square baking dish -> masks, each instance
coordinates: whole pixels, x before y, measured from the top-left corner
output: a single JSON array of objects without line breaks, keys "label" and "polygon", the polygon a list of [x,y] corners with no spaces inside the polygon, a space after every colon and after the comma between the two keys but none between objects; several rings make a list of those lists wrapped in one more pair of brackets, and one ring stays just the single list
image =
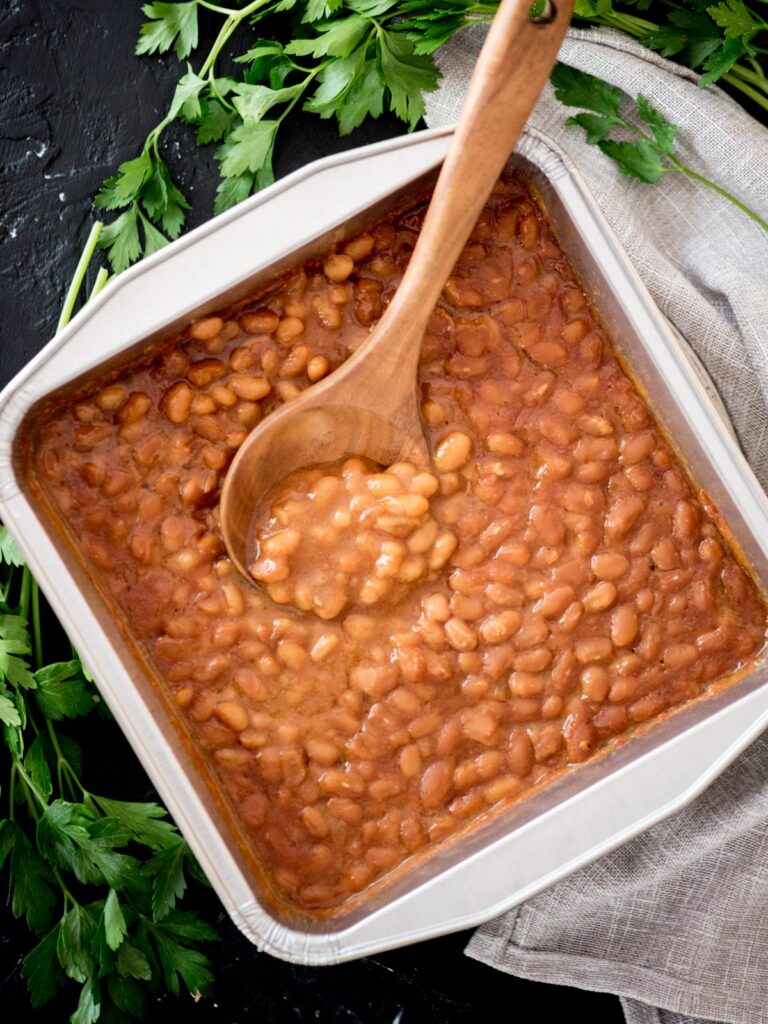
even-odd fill
[{"label": "square baking dish", "polygon": [[[692,799],[768,724],[767,658],[765,654],[735,683],[696,700],[444,846],[333,917],[320,918],[279,911],[267,902],[194,757],[175,728],[135,649],[126,642],[75,553],[61,537],[26,478],[24,447],[41,403],[60,390],[115,367],[178,330],[187,320],[212,312],[371,223],[431,185],[450,142],[451,129],[439,129],[368,147],[309,165],[121,275],[33,360],[0,395],[0,517],[11,528],[50,602],[99,683],[100,690],[236,924],[256,945],[284,959],[307,964],[332,964],[473,925],[501,913],[635,835]],[[737,446],[711,385],[654,305],[567,157],[541,134],[527,132],[508,164],[539,196],[566,255],[657,418],[722,516],[763,594],[768,590],[768,501]]]}]

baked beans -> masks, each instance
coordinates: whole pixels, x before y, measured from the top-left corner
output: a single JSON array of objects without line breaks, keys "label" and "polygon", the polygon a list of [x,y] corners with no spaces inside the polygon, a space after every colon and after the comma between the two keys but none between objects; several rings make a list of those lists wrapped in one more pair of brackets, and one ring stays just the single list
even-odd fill
[{"label": "baked beans", "polygon": [[500,180],[448,282],[423,340],[419,382],[433,465],[378,467],[358,459],[290,475],[270,499],[250,568],[258,587],[241,578],[223,552],[217,503],[226,469],[251,428],[275,408],[330,372],[361,344],[393,294],[414,245],[425,207],[423,200],[289,274],[238,306],[198,320],[172,341],[57,405],[42,418],[34,449],[37,475],[91,571],[108,589],[135,641],[141,644],[215,774],[274,891],[293,907],[330,911],[404,863],[610,744],[629,730],[694,697],[753,658],[763,644],[766,612],[755,586],[720,532],[707,498],[696,490],[614,352],[539,208],[518,180]]}]

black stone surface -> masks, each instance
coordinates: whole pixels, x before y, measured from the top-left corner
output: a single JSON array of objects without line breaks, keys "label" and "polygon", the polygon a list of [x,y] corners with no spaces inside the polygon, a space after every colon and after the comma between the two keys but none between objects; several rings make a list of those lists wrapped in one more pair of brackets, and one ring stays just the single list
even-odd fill
[{"label": "black stone surface", "polygon": [[[166,107],[177,76],[176,60],[133,57],[133,47],[141,20],[139,0],[0,0],[0,387],[51,338],[65,292],[92,220],[91,200],[102,180],[122,161],[133,157]],[[154,1024],[179,1011],[188,1021],[275,1024],[469,1024],[526,1017],[548,1022],[567,1016],[610,1024],[624,1019],[616,997],[526,982],[488,969],[462,955],[469,933],[461,933],[336,967],[316,969],[292,966],[255,951],[230,923],[213,894],[199,887],[190,900],[217,925],[223,940],[210,950],[217,980],[214,1000],[203,1002],[159,1000],[146,1021]],[[154,798],[151,786],[115,725],[107,719],[83,723],[74,730],[87,740],[86,786],[127,799]],[[21,956],[31,947],[29,934],[0,905],[0,1020],[63,1023],[74,1009],[72,996],[32,1012],[20,970]],[[280,176],[323,154],[398,134],[402,124],[385,117],[341,141],[332,124],[298,114],[290,121],[280,146],[275,168]],[[165,141],[168,162],[194,207],[191,226],[209,218],[217,177],[210,150],[200,153],[187,130],[173,130]],[[203,41],[210,40],[217,18],[203,15]]]}]

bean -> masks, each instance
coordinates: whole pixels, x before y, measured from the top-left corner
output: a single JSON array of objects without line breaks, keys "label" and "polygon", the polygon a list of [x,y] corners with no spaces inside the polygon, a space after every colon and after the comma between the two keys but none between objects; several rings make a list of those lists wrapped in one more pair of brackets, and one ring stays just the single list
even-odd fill
[{"label": "bean", "polygon": [[651,432],[645,432],[632,436],[628,436],[624,438],[620,446],[621,454],[621,461],[624,466],[633,466],[649,456],[653,452],[656,443],[654,436]]},{"label": "bean", "polygon": [[582,693],[586,699],[599,703],[605,700],[611,687],[608,671],[601,665],[591,665],[582,671],[580,678]]},{"label": "bean", "polygon": [[525,450],[525,446],[524,442],[514,435],[509,433],[495,433],[488,437],[486,443],[489,451],[496,453],[505,455],[518,456]]},{"label": "bean", "polygon": [[563,732],[566,742],[569,761],[577,763],[583,761],[592,753],[597,744],[597,732],[591,722],[585,720],[579,713],[568,716],[563,727]]},{"label": "bean", "polygon": [[323,270],[327,278],[335,283],[339,283],[345,281],[350,275],[354,268],[354,261],[351,255],[345,253],[343,254],[336,254],[326,259],[323,265]]},{"label": "bean", "polygon": [[636,637],[639,629],[639,622],[637,612],[631,604],[623,604],[614,609],[611,619],[611,638],[616,647],[625,647],[630,645]]},{"label": "bean", "polygon": [[429,765],[422,776],[420,786],[420,797],[423,807],[428,810],[434,809],[444,804],[446,799],[452,788],[452,774],[450,764],[445,760],[440,760]]},{"label": "bean", "polygon": [[344,247],[344,252],[356,262],[366,258],[373,252],[375,244],[375,238],[369,233],[364,233],[346,243]]},{"label": "bean", "polygon": [[535,731],[532,738],[535,761],[539,763],[545,762],[556,755],[560,750],[563,744],[563,737],[559,728],[555,725],[546,725]]},{"label": "bean", "polygon": [[569,586],[562,586],[546,591],[539,601],[534,606],[534,612],[540,614],[546,618],[557,617],[562,614],[569,605],[573,602],[575,595],[573,588]]},{"label": "bean", "polygon": [[637,679],[633,677],[625,677],[616,680],[611,684],[609,694],[609,702],[616,704],[622,704],[635,698],[639,690],[639,683]]},{"label": "bean", "polygon": [[206,341],[212,339],[220,333],[224,325],[222,318],[214,316],[196,322],[191,325],[189,329],[189,333],[190,337],[196,340]]},{"label": "bean", "polygon": [[290,345],[300,337],[304,333],[305,327],[304,321],[298,317],[289,315],[282,318],[277,326],[275,333],[276,340],[283,345]]},{"label": "bean", "polygon": [[624,536],[629,531],[645,509],[645,502],[637,495],[625,494],[619,496],[609,509],[605,519],[605,528],[606,536],[610,538],[616,538]]},{"label": "bean", "polygon": [[585,663],[597,661],[604,661],[609,658],[613,650],[613,646],[611,640],[607,637],[596,636],[581,639],[576,643],[574,648],[576,657],[580,662]]},{"label": "bean", "polygon": [[514,609],[507,609],[499,613],[488,616],[481,624],[479,631],[481,636],[486,643],[496,644],[505,641],[515,633],[522,623],[522,615]]},{"label": "bean", "polygon": [[311,382],[315,382],[321,379],[327,374],[330,367],[329,360],[324,356],[318,355],[311,358],[307,365],[307,377]]},{"label": "bean", "polygon": [[234,731],[242,731],[248,726],[249,722],[248,715],[244,708],[239,704],[233,701],[228,701],[217,705],[213,710],[214,715],[225,725]]},{"label": "bean", "polygon": [[673,541],[669,538],[664,538],[655,544],[651,552],[651,556],[655,565],[662,570],[670,570],[676,568],[680,563],[680,559],[678,551]]},{"label": "bean", "polygon": [[310,351],[308,347],[303,345],[293,347],[284,360],[280,370],[280,375],[286,378],[290,378],[298,376],[303,373],[307,366],[309,359]]},{"label": "bean", "polygon": [[458,538],[452,533],[448,531],[444,531],[439,534],[434,543],[428,559],[429,568],[433,570],[439,570],[448,562],[458,545]]},{"label": "bean", "polygon": [[465,465],[471,451],[472,443],[468,435],[460,431],[452,431],[439,442],[434,454],[434,464],[438,471],[442,473],[458,470]]},{"label": "bean", "polygon": [[449,644],[457,651],[469,651],[473,650],[477,647],[478,641],[477,636],[473,630],[461,619],[455,617],[448,620],[445,624],[445,634]]},{"label": "bean", "polygon": [[594,574],[599,580],[612,581],[619,579],[628,572],[630,564],[628,559],[618,552],[610,551],[598,553],[592,556],[591,567]]},{"label": "bean", "polygon": [[662,659],[664,666],[672,671],[676,671],[680,669],[689,667],[695,663],[698,655],[696,645],[691,643],[681,643],[667,646],[662,653]]},{"label": "bean", "polygon": [[116,412],[116,417],[119,423],[125,426],[135,423],[141,420],[145,417],[151,406],[151,400],[149,395],[143,392],[131,392],[125,401]]},{"label": "bean", "polygon": [[242,313],[239,317],[239,323],[243,330],[250,334],[269,334],[273,333],[279,322],[279,316],[269,308],[263,307],[258,309]]},{"label": "bean", "polygon": [[533,765],[534,758],[533,749],[530,738],[524,729],[517,727],[511,731],[506,755],[506,764],[512,774],[521,778],[529,774]]},{"label": "bean", "polygon": [[100,409],[110,411],[119,408],[123,403],[127,396],[127,390],[122,384],[117,384],[106,388],[99,392],[94,399],[95,403]]},{"label": "bean", "polygon": [[214,385],[211,390],[211,396],[216,404],[223,408],[231,408],[237,404],[237,396],[231,389],[224,385]]},{"label": "bean", "polygon": [[271,390],[271,385],[269,381],[262,377],[256,377],[243,374],[234,374],[229,377],[228,386],[235,395],[242,399],[249,401],[258,401],[265,397]]},{"label": "bean", "polygon": [[417,777],[421,773],[422,765],[422,758],[417,744],[409,744],[401,750],[399,761],[400,770],[405,777],[409,779]]}]

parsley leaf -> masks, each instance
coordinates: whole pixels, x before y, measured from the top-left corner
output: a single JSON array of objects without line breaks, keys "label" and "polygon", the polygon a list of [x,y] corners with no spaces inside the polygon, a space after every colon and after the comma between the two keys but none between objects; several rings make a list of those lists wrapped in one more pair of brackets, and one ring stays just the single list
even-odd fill
[{"label": "parsley leaf", "polygon": [[145,927],[152,941],[166,986],[173,994],[178,994],[181,980],[192,996],[204,995],[211,989],[213,978],[208,966],[207,958],[197,950],[185,946],[174,938],[172,923],[164,922],[154,924],[146,923]]},{"label": "parsley leaf", "polygon": [[186,120],[193,120],[201,116],[200,93],[207,86],[207,82],[196,74],[188,64],[188,69],[186,74],[182,76],[176,87],[167,116],[173,119],[180,114]]},{"label": "parsley leaf", "polygon": [[144,236],[144,242],[143,251],[145,257],[153,254],[161,249],[168,244],[168,240],[147,218],[139,209],[139,216],[141,223]]},{"label": "parsley leaf", "polygon": [[141,245],[138,228],[138,208],[134,203],[114,221],[103,228],[99,240],[99,246],[108,250],[109,259],[114,272],[119,274],[141,255]]},{"label": "parsley leaf", "polygon": [[107,982],[107,992],[117,1008],[130,1015],[140,1021],[146,1020],[146,990],[132,979],[119,976],[111,976]]},{"label": "parsley leaf", "polygon": [[371,20],[357,14],[353,14],[318,26],[318,36],[294,40],[285,47],[285,53],[302,56],[310,55],[316,58],[326,56],[345,58],[355,49],[361,40],[373,27]]},{"label": "parsley leaf", "polygon": [[124,978],[134,978],[140,980],[149,980],[152,976],[150,965],[144,953],[127,941],[123,941],[117,950],[116,959],[116,969],[119,975]]},{"label": "parsley leaf", "polygon": [[22,963],[22,972],[27,981],[33,1008],[38,1008],[54,997],[60,986],[64,983],[66,976],[58,963],[57,949],[61,924],[57,923],[53,929],[27,954]]},{"label": "parsley leaf", "polygon": [[219,214],[231,208],[249,196],[255,184],[255,176],[251,174],[245,174],[236,177],[224,178],[218,186],[214,206],[214,213]]},{"label": "parsley leaf", "polygon": [[550,77],[557,99],[567,106],[582,108],[612,118],[618,118],[622,95],[620,90],[604,81],[568,65],[557,63]]},{"label": "parsley leaf", "polygon": [[9,854],[9,875],[12,913],[16,917],[24,916],[30,929],[40,935],[50,924],[55,899],[52,887],[55,883],[48,867],[31,844],[17,822],[8,822],[0,835],[0,865]]},{"label": "parsley leaf", "polygon": [[165,161],[155,158],[153,174],[147,181],[141,192],[141,201],[144,208],[153,220],[160,219],[163,229],[171,239],[176,238],[180,232],[186,216],[185,212],[191,206],[173,181]]},{"label": "parsley leaf", "polygon": [[645,96],[638,94],[636,102],[638,113],[641,119],[652,128],[653,135],[659,149],[666,155],[670,155],[674,152],[677,127],[666,120],[660,112],[653,107]]},{"label": "parsley leaf", "polygon": [[101,1014],[101,1000],[99,984],[95,979],[89,978],[81,990],[77,1007],[74,1013],[70,1018],[70,1024],[95,1024]]},{"label": "parsley leaf", "polygon": [[167,52],[172,46],[178,60],[186,58],[198,45],[198,6],[196,0],[182,3],[153,2],[142,7],[142,11],[149,20],[141,26],[139,39],[135,49],[137,55]]},{"label": "parsley leaf", "polygon": [[753,37],[766,24],[755,19],[741,0],[722,0],[724,1],[706,8],[714,22],[723,29],[727,38],[742,38],[745,42]]},{"label": "parsley leaf", "polygon": [[334,115],[362,68],[364,60],[364,51],[360,48],[347,57],[334,60],[324,65],[318,75],[318,87],[313,95],[304,105],[304,109],[323,118],[330,118]]},{"label": "parsley leaf", "polygon": [[270,163],[278,122],[265,120],[257,122],[250,120],[242,123],[232,131],[223,145],[217,150],[216,157],[220,164],[221,173],[225,177],[239,177],[247,172],[257,173]]},{"label": "parsley leaf", "polygon": [[115,836],[105,832],[104,819],[96,820],[86,806],[57,799],[46,807],[37,825],[36,836],[38,847],[42,855],[52,864],[65,870],[72,871],[81,883],[106,884],[120,890],[132,881],[137,863],[134,858],[118,852],[114,847],[126,842],[115,842]]},{"label": "parsley leaf", "polygon": [[591,145],[605,138],[616,125],[621,123],[620,119],[605,115],[583,112],[568,118],[565,123],[571,125],[582,127],[586,133],[586,141]]},{"label": "parsley leaf", "polygon": [[202,98],[201,103],[201,115],[195,122],[196,126],[196,141],[201,145],[220,140],[230,131],[233,120],[233,114],[216,98],[210,99]]},{"label": "parsley leaf", "polygon": [[658,51],[664,56],[668,57],[680,54],[683,61],[692,68],[698,68],[723,41],[722,34],[713,22],[705,13],[688,10],[670,11],[668,25],[664,25],[641,36],[641,41],[650,48]]},{"label": "parsley leaf", "polygon": [[233,101],[234,106],[244,121],[259,121],[272,107],[285,103],[302,93],[303,84],[282,88],[276,90],[263,85],[252,85],[243,83],[237,85],[235,89],[236,95]]},{"label": "parsley leaf", "polygon": [[24,769],[28,773],[39,792],[46,798],[51,795],[53,788],[51,773],[46,754],[45,747],[42,735],[36,737],[26,752],[23,763]]},{"label": "parsley leaf", "polygon": [[0,615],[0,677],[4,676],[12,686],[28,689],[35,689],[35,680],[26,663],[21,656],[29,654],[31,648],[29,635],[26,621],[21,615]]},{"label": "parsley leaf", "polygon": [[305,13],[302,20],[306,22],[314,22],[330,16],[335,11],[342,5],[343,0],[307,0]]},{"label": "parsley leaf", "polygon": [[187,884],[184,871],[185,861],[192,856],[186,842],[178,836],[173,844],[156,852],[146,866],[146,872],[154,878],[152,901],[153,916],[156,922],[167,916],[185,892]]},{"label": "parsley leaf", "polygon": [[109,893],[105,902],[100,923],[103,927],[107,945],[112,951],[116,951],[120,946],[127,933],[127,926],[122,912],[117,894],[114,889],[110,888]]},{"label": "parsley leaf", "polygon": [[79,904],[75,905],[65,913],[60,923],[57,945],[57,954],[59,962],[67,975],[77,981],[84,982],[94,973],[95,966],[90,948],[95,929],[95,922],[86,909]]},{"label": "parsley leaf", "polygon": [[429,57],[416,55],[412,41],[401,34],[380,30],[377,37],[378,52],[382,73],[391,96],[391,105],[394,113],[414,129],[425,112],[424,93],[434,91],[437,87],[441,74]]},{"label": "parsley leaf", "polygon": [[178,837],[178,833],[174,825],[167,819],[167,812],[156,803],[141,803],[116,800],[98,796],[91,796],[91,799],[103,813],[119,823],[126,829],[132,840],[153,850],[159,850],[174,844]]},{"label": "parsley leaf", "polygon": [[0,562],[3,562],[13,567],[21,567],[24,563],[24,559],[15,541],[5,526],[0,526]]},{"label": "parsley leaf", "polygon": [[605,140],[598,143],[601,150],[618,164],[621,173],[630,176],[635,177],[646,183],[655,183],[665,171],[658,150],[646,140],[642,139],[636,142]]},{"label": "parsley leaf", "polygon": [[376,61],[372,59],[367,61],[362,72],[358,74],[345,96],[337,112],[339,132],[342,136],[348,134],[360,125],[368,117],[378,118],[382,114],[384,107],[385,87]]},{"label": "parsley leaf", "polygon": [[701,86],[712,84],[732,69],[739,59],[748,53],[749,49],[742,38],[729,38],[724,41],[722,47],[711,53],[704,64],[705,72],[698,81]]},{"label": "parsley leaf", "polygon": [[7,691],[0,690],[0,722],[8,726],[17,728],[21,726],[21,719],[18,711],[15,705]]},{"label": "parsley leaf", "polygon": [[118,168],[117,175],[107,180],[94,200],[94,206],[110,210],[119,208],[133,201],[139,194],[144,183],[152,173],[153,167],[152,160],[147,152],[142,152],[139,157],[121,164]]},{"label": "parsley leaf", "polygon": [[51,663],[35,672],[34,681],[36,685],[35,698],[40,710],[46,718],[56,721],[65,718],[72,718],[88,713],[93,707],[93,696],[82,675],[80,660],[76,659],[68,662]]}]

